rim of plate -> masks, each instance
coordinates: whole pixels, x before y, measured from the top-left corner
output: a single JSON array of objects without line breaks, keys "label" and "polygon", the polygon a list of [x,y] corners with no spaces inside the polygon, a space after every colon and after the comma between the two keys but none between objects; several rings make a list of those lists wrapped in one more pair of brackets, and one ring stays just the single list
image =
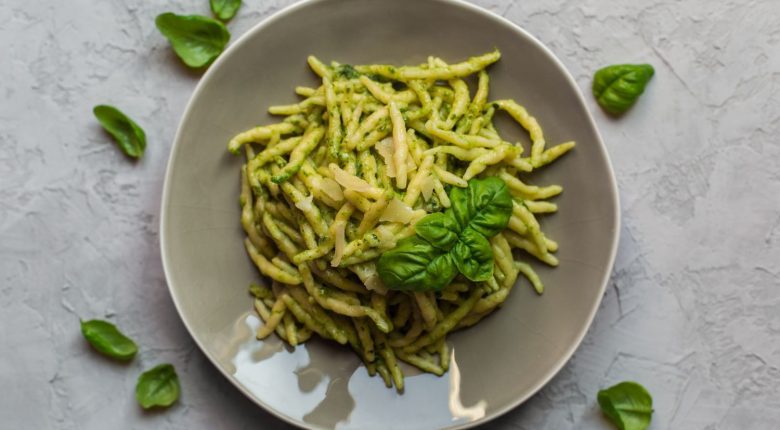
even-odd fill
[{"label": "rim of plate", "polygon": [[[616,256],[621,228],[621,214],[618,187],[612,163],[601,135],[579,87],[569,71],[555,54],[537,38],[510,20],[493,12],[463,0],[427,0],[448,7],[459,7],[481,15],[508,26],[520,36],[528,39],[550,59],[563,73],[567,81],[574,89],[581,108],[585,110],[588,119],[595,133],[599,151],[606,161],[610,188],[616,202],[613,215],[615,219],[615,231],[610,248],[608,264],[601,281],[598,297],[576,339],[557,360],[552,369],[528,392],[491,414],[477,420],[447,427],[450,430],[466,429],[487,423],[518,407],[529,399],[550,382],[570,359],[582,342],[594,319],[613,269]],[[168,222],[167,205],[172,173],[173,162],[181,144],[182,127],[191,114],[193,102],[200,94],[212,74],[221,64],[229,59],[240,46],[269,24],[311,4],[332,0],[301,0],[279,10],[253,26],[235,40],[209,67],[197,84],[183,112],[176,131],[167,162],[160,208],[160,247],[163,270],[168,288],[178,315],[193,340],[210,361],[238,390],[252,401],[277,418],[285,422],[301,428],[310,429],[319,428],[307,423],[303,422],[281,413],[268,405],[244,387],[218,363],[211,353],[194,334],[187,319],[183,315],[178,297],[170,283],[169,268],[166,241],[166,233]]]}]

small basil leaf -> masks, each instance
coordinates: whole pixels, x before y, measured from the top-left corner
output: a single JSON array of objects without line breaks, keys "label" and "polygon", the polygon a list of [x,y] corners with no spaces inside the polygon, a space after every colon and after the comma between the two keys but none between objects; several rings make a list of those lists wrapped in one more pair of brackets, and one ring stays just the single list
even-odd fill
[{"label": "small basil leaf", "polygon": [[227,21],[234,17],[241,5],[241,0],[210,0],[210,6],[212,11],[219,19],[223,21]]},{"label": "small basil leaf", "polygon": [[470,228],[461,232],[458,242],[451,251],[455,264],[460,272],[465,276],[472,281],[477,282],[485,281],[493,275],[493,253],[489,242],[482,234]]},{"label": "small basil leaf", "polygon": [[387,288],[404,291],[417,291],[438,290],[447,285],[457,274],[457,270],[452,260],[452,256],[445,251],[439,250],[423,239],[415,235],[399,241],[395,248],[383,254],[377,262],[377,270],[381,279]]},{"label": "small basil leaf", "polygon": [[654,68],[648,64],[633,65],[629,64],[624,64],[605,67],[597,71],[594,76],[592,90],[594,96],[601,107],[608,112],[616,115],[624,113],[633,105],[642,93],[654,73]]},{"label": "small basil leaf", "polygon": [[450,250],[457,241],[460,232],[460,228],[453,218],[448,214],[439,212],[428,215],[419,220],[415,226],[415,233],[435,247],[444,250]]},{"label": "small basil leaf", "polygon": [[471,228],[487,237],[491,237],[505,229],[512,212],[512,198],[504,181],[495,177],[490,177],[483,179],[473,179],[469,181],[467,188],[454,188],[450,194],[452,215],[463,230]]},{"label": "small basil leaf", "polygon": [[222,53],[230,38],[230,34],[224,25],[218,20],[198,15],[178,15],[171,13],[164,13],[157,16],[155,23],[158,29],[169,41],[175,52],[188,67],[199,68],[209,64]]},{"label": "small basil leaf", "polygon": [[127,361],[133,358],[137,352],[137,346],[134,341],[127,337],[116,328],[116,326],[108,322],[100,320],[80,321],[81,330],[84,337],[98,352],[115,359]]},{"label": "small basil leaf", "polygon": [[618,384],[598,392],[598,402],[604,414],[621,430],[643,430],[647,428],[651,421],[651,416],[653,412],[652,403],[652,398],[646,389],[641,385],[635,382],[622,382]]},{"label": "small basil leaf", "polygon": [[146,145],[146,140],[145,131],[132,120],[119,110],[112,106],[104,105],[98,105],[93,108],[93,112],[103,128],[113,137],[122,151],[127,155],[134,158],[139,158],[143,155]]},{"label": "small basil leaf", "polygon": [[179,380],[174,368],[171,364],[162,364],[142,373],[138,379],[136,387],[136,398],[139,403],[145,410],[155,406],[164,407],[170,406],[178,399],[180,391]]}]

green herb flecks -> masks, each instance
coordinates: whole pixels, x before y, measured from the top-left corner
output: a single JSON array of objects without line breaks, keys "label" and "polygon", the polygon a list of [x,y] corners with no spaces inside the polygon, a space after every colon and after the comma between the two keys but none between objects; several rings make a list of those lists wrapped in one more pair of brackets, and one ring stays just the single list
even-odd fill
[{"label": "green herb flecks", "polygon": [[337,66],[334,70],[335,76],[346,79],[356,79],[360,77],[360,73],[352,66],[348,64],[342,64]]}]

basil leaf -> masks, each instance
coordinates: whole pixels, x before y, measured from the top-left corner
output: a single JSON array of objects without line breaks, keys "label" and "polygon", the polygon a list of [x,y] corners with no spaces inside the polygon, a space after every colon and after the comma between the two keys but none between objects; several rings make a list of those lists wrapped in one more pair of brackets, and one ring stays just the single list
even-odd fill
[{"label": "basil leaf", "polygon": [[419,220],[415,226],[415,233],[435,247],[444,250],[450,250],[458,240],[458,237],[461,230],[456,221],[448,214],[439,212],[428,215]]},{"label": "basil leaf", "polygon": [[377,270],[386,287],[394,290],[413,291],[439,290],[448,284],[457,274],[457,268],[452,260],[452,256],[447,252],[436,248],[428,242],[418,236],[414,235],[399,241],[395,248],[383,254],[377,262]]},{"label": "basil leaf", "polygon": [[221,54],[230,39],[230,34],[224,25],[218,20],[198,15],[178,15],[171,13],[164,13],[157,16],[155,23],[158,29],[169,41],[177,55],[187,66],[195,68],[206,66]]},{"label": "basil leaf", "polygon": [[598,402],[604,414],[621,430],[643,430],[647,428],[651,421],[651,416],[653,412],[652,403],[652,398],[646,389],[641,385],[635,382],[622,382],[618,384],[598,392]]},{"label": "basil leaf", "polygon": [[470,280],[476,282],[487,281],[493,274],[493,253],[490,244],[486,238],[475,230],[471,228],[468,228],[461,233],[458,241],[451,252],[455,264],[459,271]]},{"label": "basil leaf", "polygon": [[615,65],[602,68],[595,73],[592,86],[592,92],[598,103],[607,112],[618,115],[628,110],[636,101],[643,92],[654,73],[654,68],[648,64],[633,65],[629,64]]},{"label": "basil leaf", "polygon": [[227,21],[234,17],[238,10],[241,5],[241,0],[210,0],[210,6],[213,14],[223,21]]},{"label": "basil leaf", "polygon": [[489,177],[485,179],[470,180],[467,188],[454,188],[450,194],[452,215],[463,231],[470,227],[486,237],[492,237],[507,227],[512,211],[512,198],[505,183],[501,179],[494,177]]},{"label": "basil leaf", "polygon": [[178,399],[180,391],[179,380],[174,368],[171,364],[161,364],[141,374],[138,379],[136,387],[136,398],[139,403],[145,410],[155,406],[164,407],[170,406]]},{"label": "basil leaf", "polygon": [[143,155],[146,145],[146,138],[145,133],[141,127],[119,110],[112,106],[104,105],[98,105],[93,108],[93,112],[103,128],[113,137],[122,151],[127,155],[133,158],[139,158]]},{"label": "basil leaf", "polygon": [[109,357],[120,360],[125,361],[131,360],[137,352],[137,346],[134,341],[127,337],[116,328],[116,326],[108,322],[100,320],[82,321],[80,323],[82,333],[86,340],[99,352]]},{"label": "basil leaf", "polygon": [[386,287],[395,290],[415,291],[438,290],[447,285],[459,272],[472,281],[478,282],[488,280],[493,274],[493,254],[488,239],[506,228],[512,212],[512,198],[505,183],[500,178],[471,179],[466,189],[453,189],[450,194],[451,206],[446,212],[426,215],[415,226],[415,235],[400,241],[395,248],[383,254],[377,262],[377,270]]}]

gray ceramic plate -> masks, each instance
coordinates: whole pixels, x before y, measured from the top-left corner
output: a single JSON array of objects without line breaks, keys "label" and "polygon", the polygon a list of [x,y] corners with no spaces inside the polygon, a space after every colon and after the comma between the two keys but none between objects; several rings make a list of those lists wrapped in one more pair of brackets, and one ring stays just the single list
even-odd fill
[{"label": "gray ceramic plate", "polygon": [[[202,78],[183,116],[171,154],[163,195],[161,237],[163,261],[170,290],[181,317],[201,349],[240,391],[283,420],[310,428],[402,429],[463,428],[490,420],[525,401],[551,379],[570,357],[582,339],[596,311],[610,273],[616,249],[619,219],[616,185],[607,154],[575,82],[552,53],[530,35],[508,21],[466,3],[438,0],[315,0],[296,4],[254,27],[232,45]],[[536,296],[527,284],[514,289],[504,307],[475,327],[449,337],[456,357],[449,373],[442,377],[407,371],[406,391],[400,395],[384,386],[378,378],[370,378],[352,351],[317,340],[292,350],[274,338],[259,343],[252,334],[259,321],[252,311],[247,285],[260,279],[242,246],[238,199],[241,158],[229,155],[225,146],[232,134],[273,119],[264,113],[269,105],[294,102],[294,86],[317,83],[306,65],[307,54],[348,63],[420,63],[431,53],[453,62],[497,47],[501,50],[504,58],[490,69],[493,96],[519,100],[539,119],[551,144],[573,139],[579,144],[574,151],[534,176],[534,184],[562,183],[565,193],[557,199],[560,213],[544,219],[543,229],[560,243],[560,267],[554,270],[536,266],[548,289],[543,296]],[[508,121],[501,131],[516,130]]]}]

